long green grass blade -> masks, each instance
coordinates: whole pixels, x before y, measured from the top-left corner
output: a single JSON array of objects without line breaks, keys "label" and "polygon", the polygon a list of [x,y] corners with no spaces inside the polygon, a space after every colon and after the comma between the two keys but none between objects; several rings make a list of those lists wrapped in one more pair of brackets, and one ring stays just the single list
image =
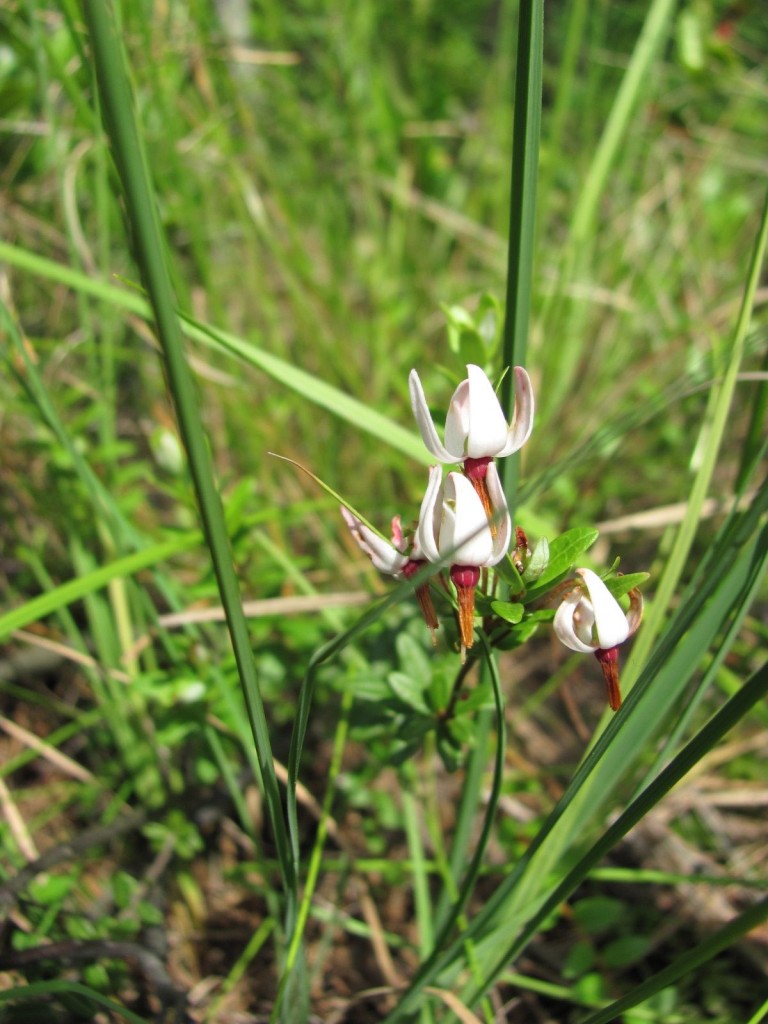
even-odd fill
[{"label": "long green grass blade", "polygon": [[[497,666],[487,638],[480,633],[484,656],[491,681],[494,703],[497,733],[493,780],[481,831],[457,896],[450,908],[450,914],[440,927],[439,933],[430,956],[423,961],[413,978],[407,991],[393,1011],[385,1019],[384,1024],[394,1024],[416,1008],[424,990],[437,975],[444,951],[473,893],[490,838],[498,803],[502,790],[506,757],[506,731],[502,690]],[[470,934],[462,929],[462,937],[457,941],[463,945],[470,939]]]},{"label": "long green grass blade", "polygon": [[12,632],[39,620],[108,585],[111,581],[133,575],[198,545],[202,536],[196,532],[153,545],[133,554],[121,558],[52,589],[26,602],[18,608],[6,612],[0,616],[0,641]]},{"label": "long green grass blade", "polygon": [[[242,360],[260,370],[297,395],[351,424],[423,465],[429,465],[430,457],[417,434],[386,417],[370,406],[328,383],[256,345],[218,328],[200,322],[179,312],[184,333],[192,340]],[[151,306],[140,293],[113,285],[0,240],[0,259],[40,277],[59,282],[76,291],[147,319],[152,317]]]},{"label": "long green grass blade", "polygon": [[[535,244],[535,219],[541,114],[544,17],[544,0],[527,0],[519,5],[513,132],[513,147],[511,164],[510,209],[505,318],[502,352],[502,367],[507,368],[526,363]],[[503,484],[513,513],[519,466],[519,454],[504,460],[501,468]],[[511,415],[513,407],[513,375],[508,372],[503,377],[500,395],[501,406]]]},{"label": "long green grass blade", "polygon": [[638,666],[643,664],[653,646],[682,574],[698,528],[702,507],[711,483],[731,410],[738,375],[742,361],[745,342],[752,318],[756,294],[768,244],[768,193],[766,193],[761,220],[752,252],[743,296],[727,366],[722,380],[717,389],[706,448],[692,488],[686,512],[642,630],[638,635],[631,661],[625,673],[625,684],[630,687]]},{"label": "long green grass blade", "polygon": [[31,982],[23,987],[19,986],[0,991],[0,1003],[22,1003],[51,995],[70,996],[78,996],[111,1012],[131,1024],[148,1024],[146,1018],[140,1016],[94,989],[77,982],[53,980]]},{"label": "long green grass blade", "polygon": [[[525,855],[471,922],[465,934],[477,942],[478,953],[486,971],[486,986],[472,988],[471,999],[477,998],[509,961],[516,949],[520,934],[547,896],[541,882],[550,876],[554,862],[561,857],[574,831],[573,812],[580,823],[584,817],[581,806],[587,781],[594,792],[603,793],[594,781],[597,777],[609,793],[630,768],[629,751],[641,752],[643,737],[636,742],[634,722],[637,707],[643,700],[650,714],[641,714],[643,732],[660,724],[655,708],[660,698],[677,688],[678,693],[711,645],[711,640],[742,600],[747,600],[768,562],[768,528],[753,536],[768,504],[768,483],[764,484],[751,509],[735,514],[712,544],[727,569],[724,576],[709,575],[687,591],[681,600],[679,613],[667,629],[637,685],[583,761],[561,799],[541,827]],[[451,974],[462,958],[461,940],[457,940],[439,956],[434,957],[426,976],[419,975],[418,988],[435,983],[445,973]],[[745,713],[759,697],[752,693],[767,683],[764,674],[752,683],[748,704],[729,702],[729,712],[717,721],[725,728],[732,727],[734,712]],[[497,957],[500,944],[506,950],[503,958]]]},{"label": "long green grass blade", "polygon": [[[587,875],[592,867],[683,778],[727,733],[737,723],[768,693],[768,663],[745,683],[741,690],[724,705],[673,760],[623,812],[590,849],[563,878],[513,941],[495,961],[486,980],[487,985],[501,973],[507,964],[518,956],[546,918],[576,887]],[[472,998],[477,998],[481,993],[477,991]]]},{"label": "long green grass blade", "polygon": [[679,957],[623,997],[584,1019],[580,1024],[608,1024],[619,1019],[619,1015],[687,976],[725,950],[768,918],[768,899],[764,899],[747,909],[730,922]]},{"label": "long green grass blade", "polygon": [[288,901],[288,924],[290,928],[296,896],[296,877],[287,839],[279,790],[274,770],[271,744],[245,617],[243,613],[220,499],[214,480],[213,469],[199,413],[198,398],[185,355],[164,240],[157,213],[153,188],[134,112],[124,54],[109,7],[98,0],[87,0],[84,6],[105,124],[123,189],[137,262],[149,297],[163,351],[168,379],[193,479],[205,537],[209,547],[244,692],[260,766],[262,783]]},{"label": "long green grass blade", "polygon": [[[632,118],[651,79],[651,69],[668,35],[677,0],[653,0],[648,9],[642,31],[636,44],[593,157],[571,219],[568,237],[563,248],[559,285],[545,313],[542,331],[546,340],[556,328],[564,329],[560,316],[568,284],[582,277],[587,266],[598,227],[599,204],[610,180],[610,175],[632,126]],[[542,364],[544,387],[538,403],[545,418],[555,415],[572,385],[582,345],[568,344],[559,339],[550,346],[545,343],[542,348]],[[582,328],[578,320],[568,328],[578,336]]]}]

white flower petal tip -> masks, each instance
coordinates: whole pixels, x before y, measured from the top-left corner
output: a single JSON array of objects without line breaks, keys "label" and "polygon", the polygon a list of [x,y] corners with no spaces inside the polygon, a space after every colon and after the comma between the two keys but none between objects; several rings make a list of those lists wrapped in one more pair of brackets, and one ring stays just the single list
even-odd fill
[{"label": "white flower petal tip", "polygon": [[594,653],[599,663],[606,683],[609,705],[614,712],[620,709],[622,701],[619,680],[619,646],[637,630],[642,619],[643,600],[638,588],[633,588],[629,593],[630,607],[626,614],[600,577],[590,569],[576,569],[576,575],[581,578],[562,585],[570,588],[556,611],[553,623],[555,633],[565,646],[580,653]]},{"label": "white flower petal tip", "polygon": [[575,589],[564,597],[556,611],[553,623],[553,628],[556,636],[568,648],[579,653],[593,653],[598,648],[592,641],[592,629],[594,622],[591,605],[579,588]]},{"label": "white flower petal tip", "polygon": [[486,510],[475,486],[469,478],[460,472],[449,472],[443,482],[440,466],[431,467],[428,485],[422,502],[414,547],[422,557],[434,564],[486,567],[495,566],[507,553],[512,533],[512,523],[502,485],[495,465],[489,464],[483,483],[487,484],[490,511]]},{"label": "white flower petal tip", "polygon": [[533,427],[534,401],[530,378],[522,367],[514,367],[515,407],[512,421],[509,425],[492,385],[482,368],[474,364],[467,364],[467,378],[458,385],[451,399],[445,425],[445,444],[441,443],[431,416],[418,373],[412,369],[409,379],[409,389],[413,411],[421,436],[429,452],[441,462],[447,463],[509,455],[521,448],[529,438]]},{"label": "white flower petal tip", "polygon": [[632,636],[638,629],[642,621],[644,610],[644,603],[642,595],[638,588],[633,588],[628,594],[630,605],[627,615],[627,619],[629,627],[629,635]]},{"label": "white flower petal tip", "polygon": [[492,558],[488,564],[493,566],[503,559],[509,548],[513,531],[512,522],[505,493],[495,463],[490,463],[487,468],[485,480],[490,504],[490,521],[493,538],[493,547]]},{"label": "white flower petal tip", "polygon": [[590,569],[577,569],[575,573],[582,578],[586,587],[593,610],[595,632],[598,648],[607,650],[623,643],[629,637],[629,623],[623,610],[599,576]]},{"label": "white flower petal tip", "polygon": [[409,375],[409,389],[413,413],[423,441],[428,451],[439,461],[443,463],[451,463],[458,460],[443,445],[440,441],[431,416],[423,388],[417,372],[414,368]]},{"label": "white flower petal tip", "polygon": [[444,486],[444,498],[438,543],[441,553],[449,555],[453,565],[486,566],[491,564],[494,552],[494,541],[488,518],[480,498],[471,482],[462,474],[452,471],[446,478]]},{"label": "white flower petal tip", "polygon": [[530,437],[533,428],[535,405],[532,384],[527,371],[522,367],[514,367],[514,376],[515,403],[513,419],[507,430],[507,441],[503,449],[496,454],[500,457],[507,456],[521,449]]},{"label": "white flower petal tip", "polygon": [[360,548],[370,559],[376,569],[385,574],[397,577],[408,562],[409,558],[365,525],[345,507],[341,505],[341,514],[352,536]]},{"label": "white flower petal tip", "polygon": [[580,653],[585,653],[610,650],[622,644],[640,624],[637,612],[626,615],[601,578],[590,569],[576,569],[576,575],[581,578],[564,598],[556,612],[553,624],[556,635],[565,646]]},{"label": "white flower petal tip", "polygon": [[443,491],[442,484],[442,472],[439,466],[432,466],[429,471],[429,480],[421,505],[416,535],[416,545],[421,555],[429,562],[435,564],[440,563],[440,554],[438,544],[438,539],[441,516]]}]

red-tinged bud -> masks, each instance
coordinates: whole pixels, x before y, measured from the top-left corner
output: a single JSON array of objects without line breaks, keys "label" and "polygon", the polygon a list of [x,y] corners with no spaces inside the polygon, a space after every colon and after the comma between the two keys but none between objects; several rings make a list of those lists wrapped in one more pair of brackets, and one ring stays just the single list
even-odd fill
[{"label": "red-tinged bud", "polygon": [[[435,647],[437,643],[435,632],[439,627],[439,621],[432,600],[429,582],[425,582],[415,587],[416,596],[424,619],[432,634],[432,642]],[[427,563],[419,560],[409,560],[402,570],[402,574],[406,579],[410,579],[420,571]]]},{"label": "red-tinged bud", "polygon": [[531,555],[526,532],[518,525],[515,529],[515,547],[512,558],[516,570],[522,576],[525,571],[526,564]]},{"label": "red-tinged bud", "polygon": [[618,647],[613,647],[609,649],[597,649],[594,653],[601,667],[607,688],[609,705],[615,713],[621,706],[622,700],[620,691],[618,665]]}]

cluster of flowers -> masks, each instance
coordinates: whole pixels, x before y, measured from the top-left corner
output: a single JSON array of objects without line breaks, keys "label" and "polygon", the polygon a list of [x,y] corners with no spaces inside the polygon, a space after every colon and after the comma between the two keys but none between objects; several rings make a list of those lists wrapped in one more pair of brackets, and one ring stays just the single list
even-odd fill
[{"label": "cluster of flowers", "polygon": [[[473,644],[475,593],[482,571],[496,565],[508,554],[513,536],[517,538],[516,555],[528,553],[523,531],[513,531],[508,505],[494,459],[515,453],[527,442],[533,428],[534,400],[530,378],[522,366],[514,369],[515,406],[512,421],[509,425],[490,381],[480,366],[468,365],[466,379],[459,384],[450,402],[442,444],[435,428],[417,371],[411,370],[409,385],[413,412],[424,443],[439,464],[461,464],[461,471],[450,471],[443,481],[441,465],[432,466],[417,523],[413,529],[404,530],[399,515],[393,518],[391,544],[342,506],[341,512],[356,542],[372,561],[375,568],[398,579],[411,579],[429,564],[439,567],[448,565],[457,600],[462,661]],[[610,706],[615,710],[620,706],[617,649],[638,627],[642,614],[642,598],[633,590],[626,615],[603,581],[590,569],[577,569],[574,578],[556,589],[562,600],[552,622],[556,635],[569,649],[596,654],[607,682]],[[433,632],[439,627],[427,581],[417,586],[417,596],[426,623]]]}]

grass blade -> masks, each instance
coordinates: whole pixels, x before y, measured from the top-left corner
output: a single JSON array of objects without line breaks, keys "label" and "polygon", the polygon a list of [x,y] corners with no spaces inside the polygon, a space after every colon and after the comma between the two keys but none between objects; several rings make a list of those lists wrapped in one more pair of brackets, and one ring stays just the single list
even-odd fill
[{"label": "grass blade", "polygon": [[764,899],[740,914],[733,920],[638,986],[631,992],[583,1020],[580,1024],[607,1024],[618,1019],[620,1013],[638,1004],[685,977],[739,940],[743,936],[768,918],[768,899]]},{"label": "grass blade", "polygon": [[41,619],[106,586],[113,580],[133,575],[200,544],[201,537],[200,533],[191,533],[172,540],[161,542],[119,559],[49,590],[19,607],[11,610],[0,616],[0,641],[11,633]]},{"label": "grass blade", "polygon": [[198,401],[192,376],[186,360],[171,282],[165,244],[155,205],[155,197],[134,112],[124,55],[110,9],[99,0],[87,0],[84,6],[104,118],[123,189],[137,259],[149,297],[163,351],[169,383],[193,479],[204,533],[211,555],[245,697],[258,756],[264,793],[288,900],[289,928],[296,897],[296,877],[289,849],[265,712],[260,693],[250,641],[232,560],[221,501],[213,478],[213,470],[199,413]]},{"label": "grass blade", "polygon": [[[525,364],[526,359],[534,256],[536,195],[541,114],[543,48],[543,0],[528,0],[519,5],[510,197],[510,210],[505,319],[503,339],[502,364],[504,368]],[[513,514],[519,467],[519,454],[504,460],[502,468],[503,485]],[[501,386],[500,399],[503,408],[511,414],[513,407],[513,374],[505,373]]]}]

